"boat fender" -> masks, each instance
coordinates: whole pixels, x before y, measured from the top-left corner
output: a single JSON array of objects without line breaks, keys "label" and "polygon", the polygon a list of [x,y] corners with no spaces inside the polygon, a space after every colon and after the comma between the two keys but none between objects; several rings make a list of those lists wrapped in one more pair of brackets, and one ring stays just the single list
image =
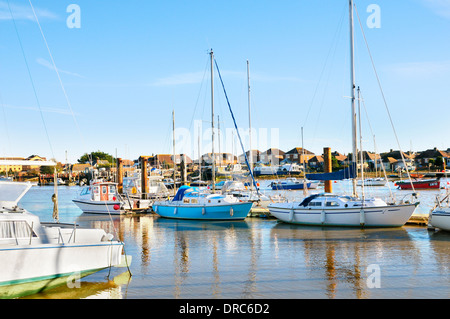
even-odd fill
[{"label": "boat fender", "polygon": [[291,223],[294,219],[294,208],[292,207],[289,213],[289,220]]},{"label": "boat fender", "polygon": [[321,218],[320,220],[322,224],[324,224],[326,219],[326,214],[325,210],[322,210],[321,214]]},{"label": "boat fender", "polygon": [[361,209],[360,212],[360,225],[363,226],[365,225],[365,213],[363,209]]},{"label": "boat fender", "polygon": [[156,214],[158,210],[158,206],[154,206],[153,209],[155,212]]},{"label": "boat fender", "polygon": [[114,210],[119,210],[120,209],[120,205],[116,204],[113,206]]},{"label": "boat fender", "polygon": [[204,206],[202,209],[202,215],[205,215],[206,211]]},{"label": "boat fender", "polygon": [[234,212],[232,206],[230,209],[230,216],[233,216]]},{"label": "boat fender", "polygon": [[174,212],[175,216],[177,213],[177,207],[175,207]]},{"label": "boat fender", "polygon": [[112,241],[112,240],[114,236],[112,234],[108,233],[106,234],[104,234],[101,239],[102,242],[108,241]]}]

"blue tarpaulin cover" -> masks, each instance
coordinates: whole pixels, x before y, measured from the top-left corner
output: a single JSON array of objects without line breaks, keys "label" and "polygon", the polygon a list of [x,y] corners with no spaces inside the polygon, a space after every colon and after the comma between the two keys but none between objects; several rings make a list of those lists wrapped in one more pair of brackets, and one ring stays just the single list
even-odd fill
[{"label": "blue tarpaulin cover", "polygon": [[342,170],[335,172],[329,173],[307,174],[306,173],[306,178],[310,180],[329,181],[334,180],[338,180],[351,179],[356,178],[357,175],[356,164],[350,164],[350,165]]}]

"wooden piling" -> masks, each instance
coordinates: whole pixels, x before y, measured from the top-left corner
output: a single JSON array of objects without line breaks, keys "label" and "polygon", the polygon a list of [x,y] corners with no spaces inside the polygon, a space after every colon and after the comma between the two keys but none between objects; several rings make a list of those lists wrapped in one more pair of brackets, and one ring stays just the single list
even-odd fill
[{"label": "wooden piling", "polygon": [[122,158],[117,158],[116,161],[117,169],[116,174],[116,181],[118,184],[118,193],[121,194],[123,193],[123,163]]},{"label": "wooden piling", "polygon": [[[327,173],[331,173],[332,171],[331,149],[327,147],[325,148],[324,149],[324,172]],[[324,183],[325,189],[325,193],[332,193],[332,181],[325,181]]]},{"label": "wooden piling", "polygon": [[141,165],[141,191],[142,197],[144,200],[149,191],[148,184],[148,174],[147,165],[149,157],[147,156],[142,156],[139,158]]}]

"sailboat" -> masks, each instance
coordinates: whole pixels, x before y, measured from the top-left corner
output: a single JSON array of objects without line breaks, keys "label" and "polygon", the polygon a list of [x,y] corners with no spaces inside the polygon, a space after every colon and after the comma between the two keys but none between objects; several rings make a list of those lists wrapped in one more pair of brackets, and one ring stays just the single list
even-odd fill
[{"label": "sailboat", "polygon": [[[317,194],[306,197],[302,202],[290,202],[271,204],[268,207],[271,214],[278,219],[284,222],[295,224],[310,225],[333,226],[380,227],[398,227],[404,225],[409,219],[416,209],[418,202],[406,201],[403,200],[399,203],[389,203],[379,198],[366,198],[365,196],[359,197],[356,190],[357,182],[356,178],[357,156],[352,156],[352,161],[349,171],[353,174],[342,177],[342,179],[352,177],[353,192],[352,196],[342,196],[331,194]],[[353,4],[353,0],[349,0],[351,63],[351,89],[352,125],[352,140],[353,154],[357,155],[357,131],[356,127],[355,94],[354,45]],[[337,179],[328,176],[329,180]],[[322,180],[327,180],[325,176]]]},{"label": "sailboat", "polygon": [[446,231],[450,231],[450,191],[448,187],[446,187],[446,194],[441,200],[438,196],[436,199],[436,205],[429,215],[428,224],[432,226],[440,229]]},{"label": "sailboat", "polygon": [[[58,221],[51,223],[40,222],[39,217],[18,206],[20,200],[33,185],[28,182],[12,182],[0,181],[0,270],[0,298],[14,298],[32,294],[64,284],[70,280],[83,277],[105,268],[119,265],[122,261],[123,243],[112,239],[114,235],[106,233],[103,229],[80,228],[75,225],[60,223],[57,214],[57,194],[55,198],[54,218]],[[8,164],[12,165],[37,165],[54,166],[55,162],[38,162],[14,161],[22,164]]]},{"label": "sailboat", "polygon": [[429,217],[428,223],[432,226],[446,231],[450,231],[450,207],[447,202],[447,206],[440,206],[434,209],[431,213]]},{"label": "sailboat", "polygon": [[215,180],[215,164],[214,141],[214,90],[213,77],[214,71],[213,65],[214,57],[212,49],[210,53],[211,61],[211,99],[212,121],[212,193],[195,187],[185,186],[181,186],[178,190],[174,198],[170,200],[160,201],[156,201],[153,205],[153,210],[160,216],[166,218],[204,220],[242,220],[246,218],[252,207],[253,202],[243,201],[231,195],[216,193]]}]

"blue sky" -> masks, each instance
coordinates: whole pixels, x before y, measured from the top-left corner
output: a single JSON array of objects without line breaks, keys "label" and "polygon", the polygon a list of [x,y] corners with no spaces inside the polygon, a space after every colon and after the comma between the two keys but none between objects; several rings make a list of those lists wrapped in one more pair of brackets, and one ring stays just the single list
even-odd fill
[{"label": "blue sky", "polygon": [[[190,131],[189,146],[183,145],[184,138],[178,136],[176,150],[187,150],[193,158],[197,157],[197,122],[202,121],[202,153],[210,150],[210,133],[209,50],[213,48],[239,128],[248,130],[246,60],[250,63],[252,126],[258,135],[253,137],[253,149],[274,146],[286,151],[301,144],[301,127],[304,127],[304,147],[320,155],[325,146],[343,153],[351,152],[350,105],[348,4],[345,0],[293,1],[171,1],[32,0],[33,5],[62,80],[70,105],[66,100],[28,0],[9,1],[15,20],[12,21],[7,1],[0,0],[0,156],[25,156],[37,154],[65,162],[65,150],[71,162],[87,152],[99,150],[130,159],[157,153],[172,153],[172,110],[174,110],[177,132]],[[450,0],[358,0],[356,4],[402,149],[449,148],[450,124]],[[364,42],[358,21],[355,14],[356,83],[361,87],[367,113],[363,113],[363,147],[371,151],[374,147],[372,132],[376,137],[378,152],[398,148]],[[222,136],[233,126],[219,80],[215,77],[215,111],[220,117]],[[80,7],[80,28],[69,28],[66,21],[70,14],[66,9],[72,2]],[[368,28],[366,21],[371,14],[367,9],[373,3],[380,7],[381,28]],[[223,150],[242,152],[229,138],[221,141]]]}]

